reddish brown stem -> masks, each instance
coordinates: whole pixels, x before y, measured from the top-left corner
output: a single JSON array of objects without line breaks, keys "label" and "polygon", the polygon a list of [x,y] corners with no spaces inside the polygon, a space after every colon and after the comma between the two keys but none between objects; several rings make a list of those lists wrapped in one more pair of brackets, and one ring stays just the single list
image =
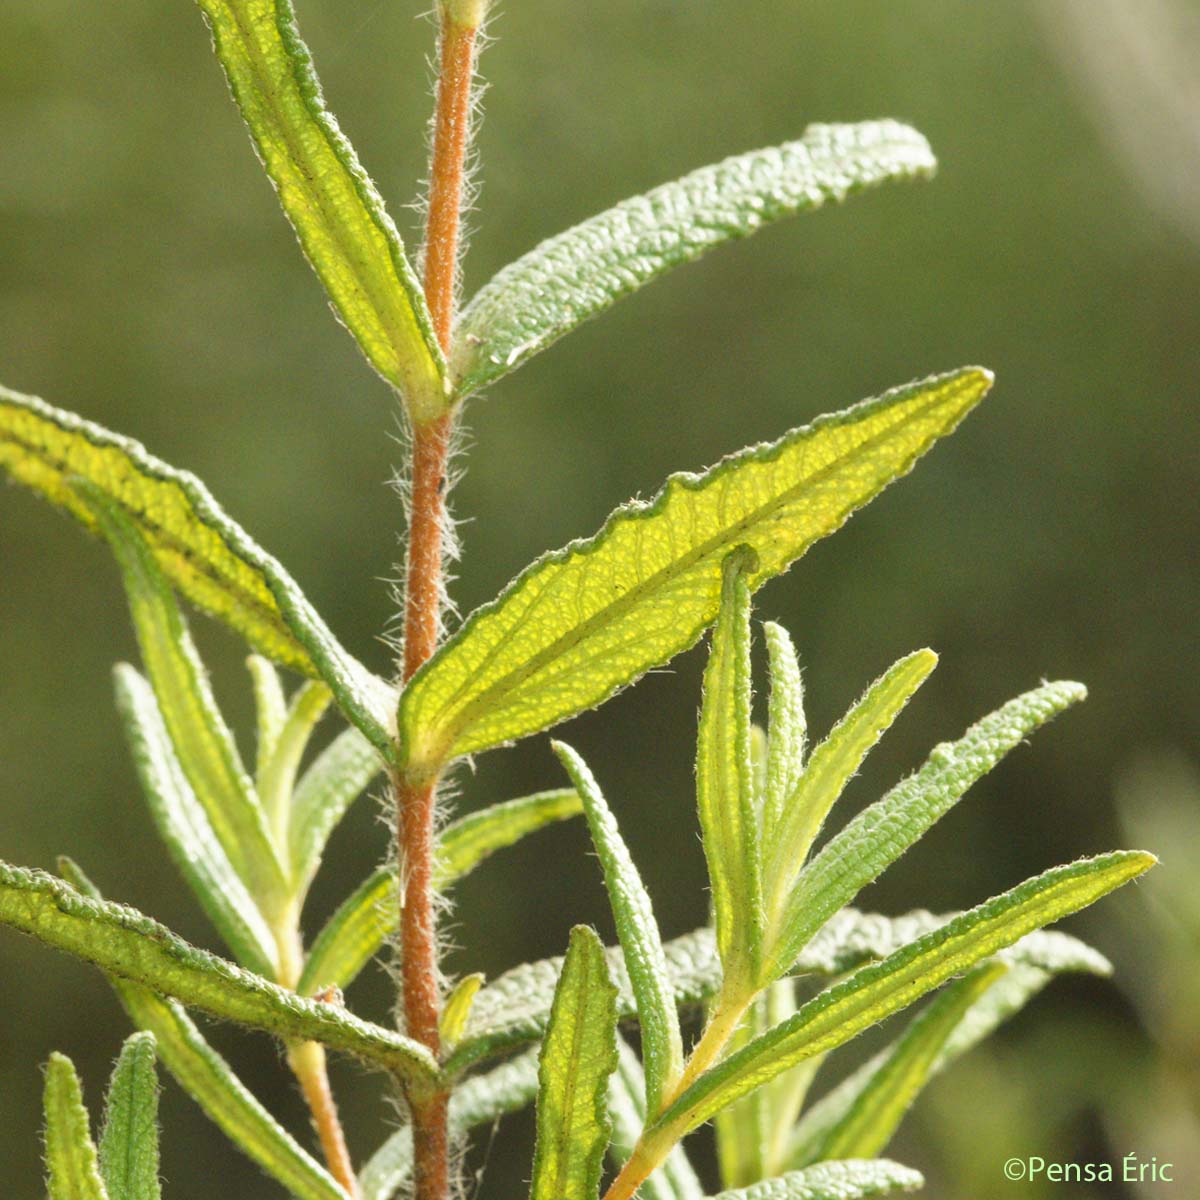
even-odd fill
[{"label": "reddish brown stem", "polygon": [[[449,352],[453,324],[465,158],[469,132],[476,30],[459,25],[443,10],[425,253],[424,289],[435,333],[444,352]],[[433,887],[434,822],[437,779],[410,780],[400,770],[393,779],[397,810],[397,834],[404,889],[400,934],[403,1008],[407,1033],[438,1055],[440,1004],[436,922]],[[413,427],[410,511],[407,554],[402,680],[405,684],[435,651],[439,634],[446,513],[445,506],[446,470],[454,417],[449,413]],[[448,1094],[409,1095],[413,1129],[415,1200],[445,1200],[449,1192]]]}]

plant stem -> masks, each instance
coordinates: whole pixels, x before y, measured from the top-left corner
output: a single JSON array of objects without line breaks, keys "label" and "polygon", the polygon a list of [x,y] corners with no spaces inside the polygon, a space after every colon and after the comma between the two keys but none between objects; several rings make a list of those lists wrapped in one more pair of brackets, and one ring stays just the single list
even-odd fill
[{"label": "plant stem", "polygon": [[[441,13],[440,67],[435,110],[425,251],[424,290],[438,342],[448,355],[453,324],[465,161],[469,135],[476,28],[459,23],[445,6]],[[440,996],[433,877],[434,825],[437,780],[410,781],[401,769],[393,778],[397,812],[397,835],[404,890],[400,930],[402,998],[406,1032],[439,1055]],[[435,650],[440,630],[446,513],[445,506],[446,470],[454,418],[451,412],[426,422],[413,422],[410,513],[407,550],[402,683],[406,683]],[[413,1125],[415,1200],[445,1200],[449,1190],[448,1094],[408,1095]]]},{"label": "plant stem", "polygon": [[310,1112],[330,1172],[351,1198],[358,1196],[357,1179],[350,1156],[329,1081],[324,1046],[314,1042],[303,1042],[292,1047],[288,1054],[289,1063],[299,1083]]}]

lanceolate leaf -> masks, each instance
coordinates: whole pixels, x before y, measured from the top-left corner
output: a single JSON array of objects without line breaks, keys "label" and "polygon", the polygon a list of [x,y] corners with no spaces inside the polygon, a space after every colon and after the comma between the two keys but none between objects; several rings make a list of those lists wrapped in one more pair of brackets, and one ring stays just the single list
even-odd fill
[{"label": "lanceolate leaf", "polygon": [[[172,1076],[231,1141],[300,1200],[347,1200],[345,1193],[321,1165],[303,1150],[242,1084],[223,1057],[215,1051],[176,1001],[162,998],[144,986],[110,975],[109,981],[134,1025],[154,1035],[158,1056]],[[74,888],[91,899],[102,899],[96,887],[71,859],[59,859],[60,873]]]},{"label": "lanceolate leaf", "polygon": [[144,1032],[132,1035],[126,1042],[114,1072],[107,1096],[105,1122],[100,1144],[100,1166],[110,1200],[160,1200],[158,1133],[158,1091],[155,1041],[152,1034]]},{"label": "lanceolate leaf", "polygon": [[406,257],[402,242],[373,184],[324,103],[308,50],[298,36],[290,0],[198,0],[212,31],[215,50],[259,154],[308,259],[324,285],[339,316],[379,374],[403,394],[417,420],[426,420],[447,409],[442,361],[419,284]]},{"label": "lanceolate leaf", "polygon": [[917,1190],[924,1186],[924,1179],[918,1172],[887,1160],[850,1160],[842,1162],[831,1162],[763,1181],[742,1189],[721,1192],[711,1200],[863,1200],[867,1198]]},{"label": "lanceolate leaf", "polygon": [[189,473],[178,471],[149,455],[141,445],[35,399],[0,387],[0,465],[14,479],[70,513],[90,531],[97,531],[96,516],[72,482],[85,479],[135,524],[165,576],[189,601],[235,630],[264,656],[327,683],[345,715],[385,754],[392,753],[389,725],[390,688],[369,673],[341,647],[288,574],[221,510],[202,483]]},{"label": "lanceolate leaf", "polygon": [[539,1061],[539,1087],[537,1101],[537,1140],[529,1200],[597,1200],[603,1155],[612,1129],[606,1106],[608,1078],[617,1066],[615,990],[609,976],[603,947],[593,931],[579,925],[572,932]]},{"label": "lanceolate leaf", "polygon": [[1011,701],[970,728],[958,742],[936,747],[923,767],[858,816],[832,839],[803,871],[784,908],[763,974],[771,979],[785,972],[808,939],[834,914],[908,849],[963,796],[967,789],[1034,730],[1086,695],[1086,689],[1078,683],[1062,682],[1044,685]]},{"label": "lanceolate leaf", "polygon": [[[454,1074],[475,1063],[539,1039],[544,1032],[562,958],[554,957],[514,967],[481,990],[474,1003],[466,1037],[448,1061],[447,1070]],[[847,908],[836,914],[805,947],[791,967],[793,975],[839,976],[886,956],[953,919],[957,914],[937,915],[921,910],[897,917],[866,914]],[[664,955],[677,1006],[693,1008],[713,998],[722,980],[722,969],[712,929],[703,928],[664,943]],[[1054,972],[1076,970],[1107,973],[1112,969],[1103,956],[1077,939],[1055,931],[1037,931],[1026,936],[1004,954],[1007,961],[1032,964]],[[636,1006],[619,946],[607,950],[610,969],[618,987],[618,1012],[621,1019],[636,1016]]]},{"label": "lanceolate leaf", "polygon": [[767,850],[764,890],[770,910],[782,906],[831,808],[872,747],[937,664],[937,657],[931,650],[921,650],[899,661],[873,685],[813,753],[783,805],[777,822],[763,840]]},{"label": "lanceolate leaf", "polygon": [[273,663],[257,654],[251,654],[245,662],[251,677],[256,709],[257,762],[260,766],[268,763],[274,750],[275,742],[286,718],[287,704],[281,679]]},{"label": "lanceolate leaf", "polygon": [[439,1027],[440,1036],[443,1047],[449,1050],[460,1040],[468,1019],[473,1001],[486,977],[481,973],[473,973],[462,977],[450,992],[443,1007]]},{"label": "lanceolate leaf", "polygon": [[[523,1108],[534,1100],[538,1086],[538,1051],[528,1051],[488,1073],[472,1077],[454,1089],[449,1106],[449,1120],[453,1133],[463,1134],[477,1125],[493,1122],[503,1115]],[[360,1200],[389,1200],[410,1178],[412,1167],[412,1149],[411,1126],[404,1125],[388,1138],[364,1166],[359,1176]]]},{"label": "lanceolate leaf", "polygon": [[181,940],[158,923],[128,907],[87,898],[68,885],[45,874],[0,864],[0,922],[73,954],[118,977],[149,986],[161,994],[221,1017],[292,1039],[318,1041],[384,1067],[410,1080],[426,1081],[436,1073],[436,1064],[424,1047],[410,1039],[364,1021],[331,1005],[307,1000]]},{"label": "lanceolate leaf", "polygon": [[620,833],[615,819],[587,765],[571,747],[556,741],[552,745],[583,802],[594,844],[600,860],[628,975],[636,1001],[642,1037],[642,1053],[646,1077],[645,1108],[657,1115],[665,1094],[672,1089],[682,1072],[683,1056],[681,1033],[660,935],[649,896]]},{"label": "lanceolate leaf", "polygon": [[45,1140],[50,1200],[109,1200],[100,1177],[96,1150],[91,1138],[89,1118],[83,1103],[81,1086],[72,1062],[62,1054],[51,1054],[47,1067],[44,1094]]},{"label": "lanceolate leaf", "polygon": [[[618,1168],[624,1165],[632,1153],[646,1120],[646,1081],[640,1059],[624,1038],[618,1035],[619,1066],[609,1079],[608,1105],[613,1124],[612,1139],[609,1148],[611,1159]],[[637,1192],[643,1200],[703,1200],[703,1189],[681,1146],[676,1146],[661,1166],[644,1181]]]},{"label": "lanceolate leaf", "polygon": [[144,541],[130,521],[103,497],[90,491],[88,500],[121,568],[142,657],[159,702],[162,719],[184,771],[218,839],[238,873],[256,897],[278,904],[287,890],[283,870],[270,837],[252,783],[241,762],[233,738],[217,706],[204,669],[170,588]]},{"label": "lanceolate leaf", "polygon": [[316,725],[327,709],[331,694],[323,683],[311,681],[303,685],[294,696],[278,733],[276,742],[268,759],[258,764],[258,793],[260,802],[276,845],[286,846],[290,839],[293,794],[300,763]]},{"label": "lanceolate leaf", "polygon": [[947,987],[912,1024],[868,1081],[856,1099],[831,1130],[816,1154],[817,1160],[874,1157],[884,1150],[934,1067],[949,1036],[973,1004],[1007,971],[1002,963],[987,964]]},{"label": "lanceolate leaf", "polygon": [[759,832],[750,737],[750,596],[748,578],[755,568],[754,552],[744,547],[732,552],[724,562],[721,601],[705,676],[697,744],[696,775],[697,802],[711,889],[717,938],[728,996],[744,1002],[752,995],[762,947],[763,924]]},{"label": "lanceolate leaf", "polygon": [[204,909],[240,964],[268,978],[277,978],[277,945],[260,911],[227,856],[178,761],[151,687],[135,669],[122,663],[114,671],[118,710],[122,717],[139,777],[154,821],[171,854]]},{"label": "lanceolate leaf", "polygon": [[[324,987],[346,988],[398,927],[400,899],[393,867],[383,867],[371,875],[334,913],[312,946],[297,991],[309,995]],[[446,828],[439,839],[435,879],[438,886],[444,888],[467,873],[493,853],[549,823],[576,815],[581,809],[580,799],[572,789],[557,789],[497,804],[459,819]]]},{"label": "lanceolate leaf", "polygon": [[[1011,961],[1001,977],[978,998],[950,1031],[926,1077],[931,1077],[972,1048],[1041,991],[1053,977],[1054,970]],[[793,1130],[788,1145],[786,1163],[790,1169],[799,1169],[817,1161],[830,1134],[853,1107],[895,1050],[894,1046],[874,1057],[808,1109]],[[1099,964],[1077,965],[1064,968],[1106,973]]]},{"label": "lanceolate leaf", "polygon": [[545,242],[497,274],[470,302],[458,323],[452,368],[459,390],[466,395],[502,377],[573,328],[671,268],[693,260],[728,240],[746,237],[764,225],[883,182],[929,176],[937,165],[926,140],[912,129],[890,120],[850,125],[813,125],[797,141],[731,158],[622,203]]},{"label": "lanceolate leaf", "polygon": [[807,729],[800,669],[795,649],[789,634],[778,624],[767,622],[762,625],[770,663],[769,725],[765,777],[762,793],[761,826],[767,844],[783,806],[792,794],[803,768]]},{"label": "lanceolate leaf", "polygon": [[662,1116],[646,1136],[670,1141],[702,1124],[726,1106],[812,1055],[832,1050],[954,976],[1007,947],[1031,931],[1084,907],[1148,869],[1157,859],[1145,852],[1123,851],[1053,869],[965,913],[814,998],[790,1019],[703,1074]]},{"label": "lanceolate leaf", "polygon": [[966,369],[904,387],[789,433],[773,444],[749,448],[700,475],[675,475],[653,502],[621,507],[596,536],[544,557],[519,576],[495,601],[478,610],[413,679],[403,694],[399,717],[404,764],[413,777],[431,774],[450,757],[479,751],[540,730],[603,701],[616,690],[693,644],[718,612],[722,564],[728,552],[745,543],[757,553],[758,565],[748,581],[752,590],[784,570],[815,541],[839,527],[852,512],[909,469],[932,443],[952,430],[989,389],[991,376],[980,369]]}]

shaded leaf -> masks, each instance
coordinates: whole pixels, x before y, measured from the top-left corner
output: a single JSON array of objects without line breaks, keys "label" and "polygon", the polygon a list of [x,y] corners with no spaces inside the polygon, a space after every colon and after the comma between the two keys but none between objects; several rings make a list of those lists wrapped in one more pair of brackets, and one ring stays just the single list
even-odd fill
[{"label": "shaded leaf", "polygon": [[331,696],[327,687],[319,682],[309,681],[297,691],[289,706],[268,760],[258,763],[259,799],[275,844],[280,847],[288,846],[291,834],[292,804],[296,778],[301,761],[315,727],[327,709]]},{"label": "shaded leaf", "polygon": [[99,1149],[101,1171],[110,1200],[156,1200],[160,1198],[158,1130],[158,1089],[155,1040],[152,1034],[144,1032],[133,1035],[126,1041],[114,1071],[107,1095],[105,1121]]},{"label": "shaded leaf", "polygon": [[333,1006],[310,1001],[184,942],[161,925],[131,908],[85,897],[70,886],[39,871],[24,870],[0,863],[0,921],[94,964],[106,972],[153,988],[159,993],[218,1016],[291,1039],[318,1041],[386,1068],[407,1079],[428,1080],[436,1073],[436,1065],[426,1049],[411,1039],[369,1023]]},{"label": "shaded leaf", "polygon": [[908,849],[962,797],[966,790],[1034,730],[1087,695],[1084,686],[1073,682],[1050,683],[1017,697],[971,727],[957,742],[936,746],[924,766],[869,807],[832,838],[804,870],[782,910],[768,960],[764,965],[764,976],[771,979],[785,972],[806,942],[834,914]]},{"label": "shaded leaf", "polygon": [[924,1179],[918,1172],[887,1160],[851,1161],[825,1163],[764,1181],[742,1189],[721,1192],[712,1200],[862,1200],[866,1198],[916,1190],[924,1186]]},{"label": "shaded leaf", "polygon": [[752,590],[784,570],[815,541],[841,526],[851,513],[908,470],[934,441],[950,432],[987,391],[992,377],[981,369],[966,369],[903,387],[789,433],[775,443],[748,448],[700,475],[673,475],[656,499],[619,508],[596,536],[541,558],[513,581],[497,599],[476,611],[409,683],[402,696],[398,723],[404,764],[413,778],[434,774],[445,761],[539,731],[599,703],[647,671],[692,645],[718,612],[722,563],[728,551],[746,543],[756,552],[759,564],[748,582]]},{"label": "shaded leaf", "polygon": [[635,998],[642,1037],[642,1055],[645,1066],[645,1108],[652,1113],[658,1113],[664,1096],[673,1088],[682,1072],[683,1052],[679,1023],[660,935],[649,896],[618,829],[617,823],[587,765],[571,747],[559,742],[551,743],[583,802],[594,845],[599,856],[628,975]]},{"label": "shaded leaf", "polygon": [[198,0],[213,35],[214,47],[263,164],[308,259],[326,289],[338,315],[377,372],[402,393],[417,420],[426,420],[447,409],[441,356],[418,281],[406,257],[402,241],[376,189],[325,105],[308,49],[300,39],[289,0]]},{"label": "shaded leaf", "polygon": [[1124,851],[1051,869],[959,916],[817,996],[790,1019],[707,1071],[661,1116],[647,1136],[671,1141],[710,1119],[718,1111],[803,1060],[839,1046],[957,974],[1013,944],[1025,934],[1084,907],[1149,869],[1157,859],[1143,852]]},{"label": "shaded leaf", "polygon": [[45,1146],[50,1200],[109,1200],[100,1176],[96,1150],[91,1138],[89,1117],[83,1103],[81,1086],[73,1064],[67,1057],[54,1052],[47,1063],[43,1102],[45,1122]]},{"label": "shaded leaf", "polygon": [[576,326],[674,267],[693,260],[726,241],[746,237],[764,225],[884,182],[930,176],[937,165],[926,140],[917,132],[892,120],[848,125],[812,125],[798,141],[733,157],[622,203],[546,241],[498,273],[468,304],[458,323],[451,371],[462,394],[473,392],[504,376]]},{"label": "shaded leaf", "polygon": [[[287,704],[281,679],[273,663],[260,655],[252,654],[245,661],[250,674],[255,702],[256,728],[256,759],[259,769],[270,760],[278,734],[286,718]],[[256,783],[261,791],[261,778],[256,778]]]},{"label": "shaded leaf", "polygon": [[594,931],[580,925],[573,929],[539,1059],[539,1087],[537,1099],[537,1139],[529,1200],[595,1200],[598,1193],[603,1156],[612,1130],[606,1104],[608,1078],[617,1066],[615,989],[610,979],[603,948]]},{"label": "shaded leaf", "polygon": [[180,766],[152,689],[135,668],[119,663],[114,672],[117,701],[141,784],[155,823],[173,859],[234,956],[245,967],[269,978],[278,977],[277,945],[263,917],[228,857]]},{"label": "shaded leaf", "polygon": [[228,625],[267,658],[328,683],[344,713],[385,755],[393,752],[388,718],[394,701],[389,686],[369,673],[340,646],[288,573],[220,509],[203,484],[194,475],[176,470],[148,454],[140,444],[36,399],[0,387],[0,464],[12,478],[71,514],[90,531],[97,531],[96,516],[72,483],[85,479],[134,523],[172,586],[203,611]]}]

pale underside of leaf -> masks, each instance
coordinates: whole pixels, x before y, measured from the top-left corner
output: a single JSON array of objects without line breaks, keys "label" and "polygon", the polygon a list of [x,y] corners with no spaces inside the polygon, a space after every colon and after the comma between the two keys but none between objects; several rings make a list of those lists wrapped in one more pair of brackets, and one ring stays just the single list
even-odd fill
[{"label": "pale underside of leaf", "polygon": [[300,39],[289,0],[197,0],[210,25],[217,55],[260,157],[306,255],[326,289],[338,315],[377,372],[403,394],[417,420],[426,420],[447,409],[443,362],[420,285],[405,254],[401,239],[374,185],[325,104],[308,49]]},{"label": "pale underside of leaf", "polygon": [[[544,1031],[554,990],[562,965],[561,956],[516,966],[482,989],[475,1001],[466,1036],[446,1065],[452,1075],[476,1063],[539,1039]],[[960,914],[937,915],[920,909],[895,918],[863,913],[849,907],[839,912],[812,938],[792,965],[793,975],[838,976],[891,955],[900,948],[944,925]],[[664,954],[677,1006],[691,1009],[713,998],[721,986],[723,972],[712,929],[703,928],[664,943]],[[1003,954],[1006,961],[1034,964],[1053,971],[1076,970],[1108,975],[1112,968],[1103,955],[1071,936],[1053,931],[1039,931],[1028,934]],[[636,1005],[619,946],[607,950],[610,969],[618,987],[618,1014],[622,1020],[636,1015]]]},{"label": "pale underside of leaf", "polygon": [[158,1129],[158,1089],[155,1040],[152,1034],[142,1031],[127,1040],[116,1065],[107,1096],[105,1121],[99,1149],[101,1169],[110,1200],[160,1200]]},{"label": "pale underside of leaf", "polygon": [[91,1137],[89,1116],[84,1106],[79,1079],[71,1060],[55,1052],[47,1064],[43,1103],[45,1122],[45,1147],[50,1200],[109,1200],[100,1175],[97,1152]]},{"label": "pale underside of leaf", "polygon": [[807,731],[801,675],[797,655],[791,637],[783,627],[773,622],[764,622],[763,630],[770,666],[769,727],[761,808],[761,826],[764,844],[768,844],[778,817],[788,797],[792,795],[803,768]]},{"label": "pale underside of leaf", "polygon": [[807,1058],[835,1048],[949,979],[1010,946],[1026,934],[1080,909],[1149,869],[1157,860],[1144,852],[1124,851],[1051,869],[961,915],[824,992],[801,1008],[795,1016],[703,1074],[663,1115],[647,1136],[676,1138],[705,1122],[727,1105]]},{"label": "pale underside of leaf", "polygon": [[815,541],[839,528],[851,513],[904,473],[939,438],[948,434],[988,390],[992,376],[981,369],[969,368],[903,387],[733,456],[702,475],[674,475],[654,501],[619,508],[594,538],[573,544],[534,563],[493,602],[476,611],[409,684],[402,696],[399,720],[404,765],[413,778],[434,774],[450,757],[479,751],[538,731],[590,707],[693,644],[717,614],[721,585],[721,564],[729,551],[745,543],[757,554],[758,566],[748,581],[752,590],[784,570]]},{"label": "pale underside of leaf", "polygon": [[76,479],[86,480],[134,523],[170,584],[198,608],[230,627],[267,658],[327,683],[348,720],[359,727],[383,755],[392,755],[392,690],[345,652],[286,571],[220,509],[203,484],[189,473],[178,471],[150,455],[140,444],[36,399],[0,387],[0,464],[12,478],[74,516],[88,531],[97,532],[96,518],[73,485]]},{"label": "pale underside of leaf", "polygon": [[157,992],[218,1016],[291,1039],[319,1041],[421,1084],[436,1076],[436,1063],[426,1049],[413,1040],[371,1024],[331,1005],[310,1001],[186,943],[153,920],[125,906],[87,898],[68,885],[45,874],[0,864],[0,921],[98,966],[107,973],[151,987]]},{"label": "pale underside of leaf", "polygon": [[596,1200],[603,1156],[612,1130],[606,1102],[609,1077],[617,1065],[615,989],[610,979],[603,946],[593,931],[581,925],[573,929],[540,1055],[536,1121],[537,1138],[529,1200]]},{"label": "pale underside of leaf", "polygon": [[924,1186],[924,1179],[918,1172],[887,1160],[849,1160],[826,1163],[760,1182],[748,1187],[719,1193],[711,1200],[863,1200],[867,1198],[917,1190]]},{"label": "pale underside of leaf", "polygon": [[625,202],[549,239],[501,271],[471,300],[457,323],[452,373],[461,394],[469,394],[504,376],[569,331],[668,270],[695,259],[724,242],[749,236],[762,226],[884,182],[931,176],[937,164],[926,140],[910,127],[887,120],[850,125],[812,125],[797,141],[729,158]]}]

